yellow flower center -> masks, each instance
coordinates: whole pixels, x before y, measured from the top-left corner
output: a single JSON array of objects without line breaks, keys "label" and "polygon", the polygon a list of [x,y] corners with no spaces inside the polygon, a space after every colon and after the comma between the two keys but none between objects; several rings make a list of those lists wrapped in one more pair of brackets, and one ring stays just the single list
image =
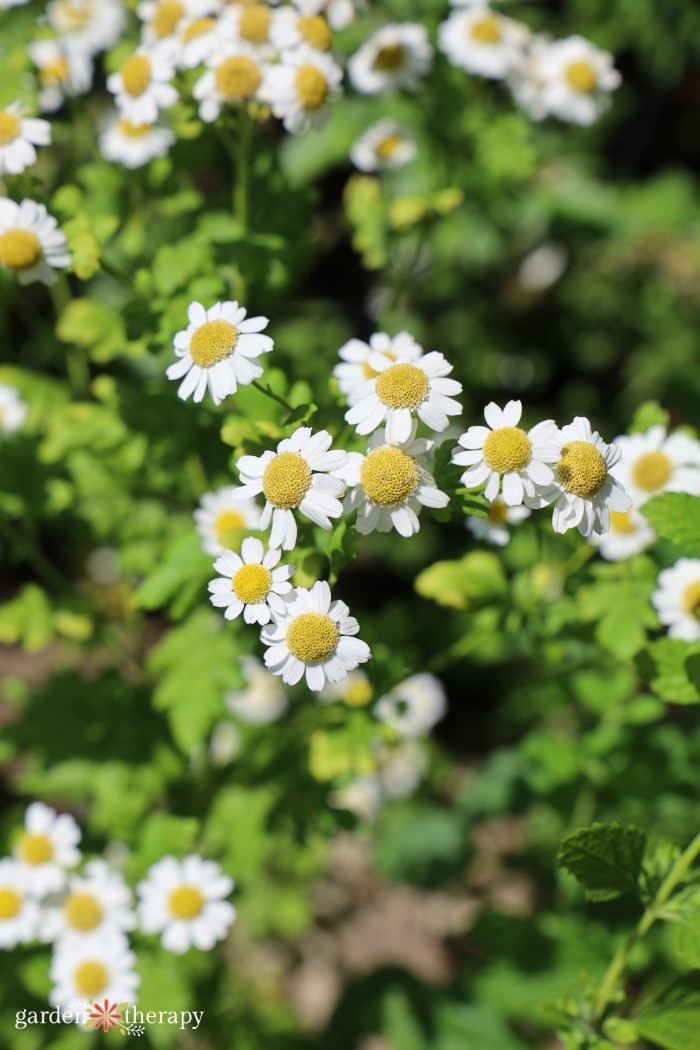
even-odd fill
[{"label": "yellow flower center", "polygon": [[662,451],[652,451],[641,456],[634,464],[631,471],[632,479],[636,486],[648,492],[655,492],[662,488],[669,480],[673,471],[673,465],[667,456]]},{"label": "yellow flower center", "polygon": [[373,64],[374,69],[381,72],[395,72],[401,69],[405,65],[406,59],[406,50],[404,46],[400,44],[395,44],[382,47],[376,54]]},{"label": "yellow flower center", "polygon": [[150,60],[144,55],[134,55],[125,61],[121,69],[121,73],[125,91],[132,97],[139,97],[149,85],[151,70]]},{"label": "yellow flower center", "polygon": [[[380,373],[369,365],[366,360],[362,365],[363,374],[366,380],[372,379],[379,375]],[[386,350],[381,350],[383,355],[394,361],[396,360],[396,356],[393,352]]]},{"label": "yellow flower center", "polygon": [[507,523],[507,518],[508,508],[503,500],[496,498],[491,504],[487,518],[490,523],[494,525],[502,525]]},{"label": "yellow flower center", "polygon": [[419,469],[414,459],[402,450],[392,446],[383,446],[370,451],[363,462],[360,471],[361,484],[369,500],[382,507],[389,508],[396,507],[403,503],[416,491],[420,478]]},{"label": "yellow flower center", "polygon": [[245,520],[243,516],[240,512],[228,509],[219,513],[216,518],[214,524],[214,529],[219,545],[223,547],[228,547],[230,539],[235,538],[236,531],[245,527]]},{"label": "yellow flower center", "polygon": [[69,71],[67,62],[64,58],[59,56],[52,61],[45,64],[39,71],[39,80],[42,86],[46,86],[61,82],[67,79]]},{"label": "yellow flower center", "polygon": [[346,702],[351,706],[364,706],[369,703],[372,698],[373,692],[370,683],[364,677],[358,676],[351,683],[348,687],[345,696]]},{"label": "yellow flower center", "polygon": [[194,21],[186,28],[182,34],[182,38],[185,43],[202,35],[212,29],[216,24],[216,19],[209,17],[204,17]]},{"label": "yellow flower center", "polygon": [[685,589],[683,596],[683,606],[687,613],[691,615],[700,616],[700,580],[696,580]]},{"label": "yellow flower center", "polygon": [[193,886],[182,884],[170,894],[168,902],[171,914],[177,919],[188,920],[196,918],[202,911],[205,903],[204,898],[200,890]]},{"label": "yellow flower center", "polygon": [[309,488],[313,474],[306,460],[298,452],[288,451],[277,454],[266,467],[262,478],[263,492],[266,498],[275,508],[290,509],[298,506]]},{"label": "yellow flower center", "polygon": [[267,5],[259,3],[251,3],[242,10],[239,22],[239,34],[241,38],[253,44],[262,44],[268,40],[271,17],[271,13]]},{"label": "yellow flower center", "polygon": [[8,920],[17,916],[21,908],[22,902],[22,896],[12,888],[8,887],[0,887],[0,920]]},{"label": "yellow flower center", "polygon": [[0,146],[5,145],[16,139],[20,132],[20,119],[15,115],[6,111],[0,111]]},{"label": "yellow flower center", "polygon": [[260,564],[252,563],[245,565],[235,573],[232,579],[233,590],[237,598],[241,601],[252,604],[263,601],[269,593],[272,585],[272,577],[270,571]]},{"label": "yellow flower center", "polygon": [[630,512],[620,512],[610,510],[610,531],[620,534],[633,534],[636,530],[636,526],[632,520]]},{"label": "yellow flower center", "polygon": [[130,138],[137,138],[147,134],[151,131],[153,126],[148,124],[133,124],[127,120],[121,119],[118,125],[120,131],[126,136]]},{"label": "yellow flower center", "polygon": [[287,631],[286,640],[288,648],[293,655],[305,663],[316,663],[327,659],[334,653],[340,635],[337,626],[331,618],[325,614],[319,613],[305,613],[296,617],[291,623]]},{"label": "yellow flower center", "polygon": [[52,859],[54,852],[54,848],[52,842],[46,835],[27,833],[21,837],[19,844],[18,851],[19,858],[25,863],[32,865],[41,865],[48,862]]},{"label": "yellow flower center", "polygon": [[568,83],[575,91],[586,94],[590,94],[595,91],[597,84],[597,78],[594,68],[586,61],[580,60],[572,63],[568,66],[565,72],[565,78]]},{"label": "yellow flower center", "polygon": [[30,269],[38,263],[42,255],[42,248],[38,238],[33,232],[18,228],[8,231],[0,236],[0,264],[16,271],[22,271]]},{"label": "yellow flower center", "polygon": [[321,51],[326,51],[330,48],[332,41],[332,31],[326,19],[320,15],[300,17],[297,22],[299,30],[306,41],[314,48]]},{"label": "yellow flower center", "polygon": [[401,409],[405,408],[414,409],[423,401],[429,390],[429,381],[427,375],[419,368],[411,364],[394,364],[380,374],[377,380],[376,389],[377,395],[384,405],[392,409]]},{"label": "yellow flower center", "polygon": [[89,960],[81,963],[74,972],[74,980],[77,990],[89,998],[95,998],[104,991],[108,983],[109,976],[107,968],[101,962]]},{"label": "yellow flower center", "polygon": [[489,45],[495,45],[501,42],[502,36],[499,16],[495,14],[488,14],[474,22],[471,27],[471,37],[479,43]]},{"label": "yellow flower center", "polygon": [[581,498],[587,498],[596,494],[605,482],[607,475],[607,468],[604,457],[590,442],[574,440],[563,447],[557,469],[561,483],[567,491]]},{"label": "yellow flower center", "polygon": [[261,72],[255,61],[248,57],[242,56],[237,56],[226,59],[218,66],[215,76],[217,91],[229,102],[237,103],[250,99],[257,91],[261,82]]},{"label": "yellow flower center", "polygon": [[302,103],[307,110],[316,110],[323,104],[326,99],[328,91],[327,83],[322,73],[313,64],[305,64],[299,68],[296,77],[297,92]]},{"label": "yellow flower center", "polygon": [[184,9],[179,0],[161,0],[157,7],[151,24],[157,36],[161,38],[166,37],[172,34],[184,13]]},{"label": "yellow flower center", "polygon": [[506,473],[523,469],[530,461],[532,448],[530,440],[525,431],[520,428],[512,426],[506,426],[493,430],[485,439],[483,447],[483,457],[488,466],[499,473]]},{"label": "yellow flower center", "polygon": [[189,350],[190,355],[195,363],[201,367],[208,368],[230,357],[234,352],[238,339],[238,331],[234,325],[224,320],[205,321],[192,335]]},{"label": "yellow flower center", "polygon": [[102,920],[103,914],[102,908],[93,895],[86,893],[74,893],[69,896],[64,903],[63,908],[65,919],[68,925],[83,932],[91,930],[98,926]]},{"label": "yellow flower center", "polygon": [[383,159],[389,159],[401,145],[404,140],[398,135],[394,134],[386,137],[377,144],[376,151],[377,155]]}]

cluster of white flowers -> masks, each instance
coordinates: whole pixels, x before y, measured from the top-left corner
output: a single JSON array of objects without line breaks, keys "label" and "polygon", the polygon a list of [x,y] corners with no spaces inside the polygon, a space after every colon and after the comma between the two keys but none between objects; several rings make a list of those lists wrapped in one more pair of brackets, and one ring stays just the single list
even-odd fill
[{"label": "cluster of white flowers", "polygon": [[31,199],[23,199],[19,204],[7,197],[0,197],[0,269],[10,270],[15,274],[20,284],[27,284],[37,281],[50,285],[56,280],[56,270],[67,267],[71,261],[66,237],[58,227],[57,220],[49,214],[45,206]]},{"label": "cluster of white flowers", "polygon": [[192,946],[207,951],[224,938],[235,917],[235,909],[226,899],[233,889],[233,881],[213,862],[192,854],[181,861],[167,855],[155,863],[137,886],[138,904],[122,873],[101,857],[81,863],[81,830],[71,814],[58,814],[42,802],[33,802],[26,811],[23,830],[15,844],[13,855],[0,860],[0,948],[8,949],[35,941],[53,946],[49,973],[53,986],[49,996],[51,1004],[70,1010],[74,1002],[96,999],[134,1003],[140,979],[136,969],[136,957],[129,944],[128,933],[137,929],[146,934],[159,933],[164,949],[180,954]]}]

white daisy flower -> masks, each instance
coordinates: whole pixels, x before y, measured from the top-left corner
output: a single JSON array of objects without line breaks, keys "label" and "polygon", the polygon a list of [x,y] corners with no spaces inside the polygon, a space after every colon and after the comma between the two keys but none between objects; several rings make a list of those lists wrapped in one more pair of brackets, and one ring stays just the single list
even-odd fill
[{"label": "white daisy flower", "polygon": [[36,66],[39,89],[38,103],[41,112],[53,112],[60,108],[66,96],[74,96],[86,93],[91,87],[93,76],[93,63],[90,55],[61,41],[46,39],[41,39],[29,42],[27,49],[31,61]]},{"label": "white daisy flower", "polygon": [[350,158],[355,167],[364,172],[372,172],[394,170],[401,168],[414,159],[417,153],[417,148],[414,142],[403,134],[398,123],[390,117],[377,122],[367,129],[353,145],[350,151]]},{"label": "white daisy flower", "polygon": [[70,876],[66,895],[61,901],[46,901],[41,918],[40,929],[42,940],[53,941],[68,937],[101,936],[113,930],[131,931],[136,923],[132,905],[132,894],[121,873],[114,869],[104,860],[96,859],[86,864],[81,875]]},{"label": "white daisy flower", "polygon": [[360,92],[367,94],[383,94],[398,90],[416,90],[431,65],[433,49],[429,42],[427,28],[419,23],[388,24],[375,32],[348,61],[348,73],[353,86]]},{"label": "white daisy flower", "polygon": [[201,498],[199,507],[194,512],[195,525],[202,541],[202,549],[207,554],[215,556],[238,545],[242,541],[241,531],[256,531],[259,527],[261,512],[255,500],[247,500],[235,499],[233,486],[225,486],[214,492],[205,493]]},{"label": "white daisy flower", "polygon": [[16,388],[5,384],[0,384],[0,432],[11,433],[21,428],[27,416],[28,406],[21,398]]},{"label": "white daisy flower", "polygon": [[262,375],[263,369],[257,358],[273,349],[273,341],[269,336],[261,334],[270,322],[262,316],[246,318],[246,310],[235,301],[218,302],[207,311],[200,302],[193,301],[188,308],[189,326],[174,336],[175,355],[180,359],[166,370],[167,377],[172,380],[183,379],[177,395],[185,401],[192,395],[194,402],[201,402],[207,387],[216,406],[227,396],[236,392],[238,385],[247,385]]},{"label": "white daisy flower", "polygon": [[438,29],[439,46],[451,64],[469,73],[493,79],[503,79],[524,63],[525,50],[530,34],[525,25],[481,5],[468,10],[454,10]]},{"label": "white daisy flower", "polygon": [[333,32],[326,18],[321,14],[306,15],[293,7],[283,7],[275,12],[270,31],[271,40],[277,51],[282,52],[304,45],[318,51],[325,52],[330,51],[333,40]]},{"label": "white daisy flower", "polygon": [[427,766],[425,751],[417,739],[407,738],[397,744],[389,745],[383,742],[377,751],[378,773],[383,793],[388,799],[401,799],[409,797],[414,794],[424,776]]},{"label": "white daisy flower", "polygon": [[236,917],[236,910],[227,899],[234,887],[234,881],[222,872],[218,864],[194,854],[180,861],[171,856],[165,856],[150,868],[146,877],[138,884],[140,929],[146,934],[161,933],[160,942],[165,949],[177,954],[183,954],[192,946],[202,951],[211,950],[217,942],[223,940]]},{"label": "white daisy flower", "polygon": [[375,716],[403,737],[416,737],[427,733],[447,714],[447,700],[441,681],[431,674],[422,673],[410,677],[379,699],[374,708]]},{"label": "white daisy flower", "polygon": [[136,13],[142,24],[142,39],[145,45],[153,44],[176,37],[184,24],[189,20],[209,14],[213,7],[211,0],[141,0],[136,7]]},{"label": "white daisy flower", "polygon": [[689,642],[697,641],[700,637],[700,559],[681,558],[670,568],[663,570],[658,577],[658,590],[652,594],[651,600],[656,610],[660,623],[668,627],[669,637]]},{"label": "white daisy flower", "polygon": [[246,623],[267,624],[271,618],[270,608],[274,606],[276,595],[288,594],[292,588],[288,581],[296,568],[291,565],[277,566],[281,556],[280,549],[271,549],[266,552],[261,540],[248,536],[242,543],[240,556],[229,549],[223,553],[214,564],[214,571],[221,575],[208,583],[211,605],[225,610],[224,615],[227,620],[235,619],[242,613]]},{"label": "white daisy flower", "polygon": [[100,150],[105,159],[120,163],[131,170],[144,166],[154,159],[166,155],[176,140],[176,135],[171,129],[155,124],[143,124],[135,125],[117,114],[99,138]]},{"label": "white daisy flower", "polygon": [[81,937],[69,936],[58,941],[53,952],[49,974],[54,985],[48,997],[52,1005],[68,1008],[72,1001],[78,999],[108,1000],[117,1003],[126,1001],[133,1005],[136,999],[136,991],[140,983],[140,977],[134,971],[136,956],[129,948],[126,936],[120,930],[113,929],[105,931],[95,932]]},{"label": "white daisy flower", "polygon": [[47,120],[22,117],[23,108],[20,102],[15,102],[0,111],[0,176],[4,173],[12,175],[20,174],[36,162],[37,156],[35,146],[49,145],[51,141],[51,126]]},{"label": "white daisy flower", "polygon": [[307,687],[312,691],[322,691],[326,681],[339,682],[360,664],[368,661],[371,657],[369,645],[353,636],[359,632],[359,625],[356,619],[350,616],[348,606],[342,601],[331,602],[331,592],[327,581],[317,581],[311,589],[297,588],[285,601],[283,609],[273,608],[273,623],[262,630],[260,639],[267,648],[264,658],[267,667],[289,685],[296,685],[305,674]]},{"label": "white daisy flower", "polygon": [[616,445],[605,443],[597,432],[592,432],[590,422],[584,417],[576,417],[573,422],[555,433],[554,440],[560,449],[560,456],[555,467],[555,485],[544,487],[532,498],[526,497],[527,506],[540,508],[554,502],[553,525],[554,531],[561,534],[574,527],[587,539],[593,533],[604,533],[610,529],[610,511],[625,512],[632,508],[632,499],[609,471],[619,461],[620,451]]},{"label": "white daisy flower", "polygon": [[272,40],[272,31],[274,12],[269,3],[252,1],[254,2],[234,3],[226,8],[221,19],[222,31],[222,38],[233,42],[251,50],[262,59],[271,59],[275,54],[275,47]]},{"label": "white daisy flower", "polygon": [[181,24],[178,33],[180,45],[178,64],[181,68],[189,69],[208,62],[216,51],[221,45],[220,33],[221,25],[220,20],[212,15],[207,15],[202,17],[187,19]]},{"label": "white daisy flower", "polygon": [[339,475],[348,460],[347,452],[340,450],[331,450],[332,437],[325,429],[313,435],[310,427],[300,427],[289,437],[279,442],[276,452],[268,451],[258,457],[242,456],[236,464],[242,484],[236,491],[236,498],[248,499],[264,493],[266,501],[259,527],[265,530],[272,521],[269,547],[293,550],[297,537],[297,527],[293,512],[296,508],[307,518],[324,529],[332,529],[330,519],[339,517],[343,510],[339,497],[343,495],[346,485]]},{"label": "white daisy flower", "polygon": [[598,548],[602,557],[609,561],[620,561],[628,559],[640,553],[652,544],[656,538],[656,534],[643,515],[635,508],[625,512],[610,511],[610,530],[602,535],[594,533],[589,537],[589,542]]},{"label": "white daisy flower", "polygon": [[58,228],[57,220],[48,213],[44,205],[26,198],[19,204],[7,198],[0,197],[0,267],[14,271],[20,284],[27,284],[37,281],[50,285],[57,279],[54,270],[67,267],[71,261],[71,256],[67,249],[67,238]]},{"label": "white daisy flower", "polygon": [[461,415],[462,407],[451,395],[462,393],[462,384],[447,377],[453,368],[441,353],[433,350],[419,358],[399,358],[394,362],[380,351],[371,353],[366,362],[378,374],[359,387],[353,397],[353,403],[345,415],[346,421],[356,427],[358,434],[367,435],[385,423],[387,441],[392,444],[406,441],[411,433],[413,413],[432,430],[440,432],[446,429],[449,424],[448,416]]},{"label": "white daisy flower", "polygon": [[342,363],[333,368],[333,375],[337,379],[340,391],[347,396],[348,404],[354,404],[357,392],[368,380],[378,378],[379,372],[369,364],[369,358],[372,353],[380,353],[394,363],[400,360],[411,363],[423,356],[423,349],[408,332],[401,332],[393,338],[383,331],[372,335],[368,343],[352,338],[339,349],[338,354]]},{"label": "white daisy flower", "polygon": [[300,14],[307,17],[321,15],[326,19],[333,30],[337,31],[345,28],[355,20],[356,13],[359,9],[363,9],[366,5],[360,0],[293,0],[293,5]]},{"label": "white daisy flower", "polygon": [[230,721],[220,721],[215,726],[211,734],[209,744],[209,757],[213,767],[222,768],[228,765],[242,752],[244,745],[243,736],[238,727]]},{"label": "white daisy flower", "polygon": [[108,50],[116,44],[120,38],[127,21],[127,7],[121,0],[53,0],[47,5],[46,12],[49,22],[62,40],[72,48],[94,56],[98,52]]},{"label": "white daisy flower", "polygon": [[258,726],[269,724],[278,720],[286,712],[289,703],[287,694],[280,680],[263,666],[254,656],[244,655],[240,660],[247,686],[242,691],[227,693],[223,700],[229,712],[245,723]]},{"label": "white daisy flower", "polygon": [[530,516],[530,510],[523,505],[510,507],[500,497],[496,497],[490,504],[489,512],[486,517],[480,518],[473,516],[466,517],[465,524],[474,537],[493,545],[502,547],[508,545],[512,535],[506,526],[518,524]]},{"label": "white daisy flower", "polygon": [[347,810],[363,820],[373,821],[379,813],[383,799],[382,783],[378,776],[361,776],[355,778],[341,788],[331,793],[328,800],[329,805],[333,808]]},{"label": "white daisy flower", "polygon": [[286,130],[295,134],[310,125],[317,129],[325,124],[331,113],[330,101],[341,96],[342,70],[329,55],[304,45],[283,55],[280,64],[269,68],[260,96],[270,104],[274,116],[282,120]]},{"label": "white daisy flower", "polygon": [[26,891],[39,899],[50,893],[61,891],[67,882],[67,870],[75,867],[80,859],[78,844],[81,838],[81,831],[73,817],[66,813],[58,815],[47,805],[38,801],[30,804],[25,813],[24,831],[14,848],[14,855],[23,867]]},{"label": "white daisy flower", "polygon": [[700,442],[690,435],[679,431],[669,435],[663,425],[654,425],[644,433],[616,437],[614,443],[620,450],[621,455],[612,472],[632,498],[635,507],[641,507],[652,497],[662,492],[683,492],[700,497]]},{"label": "white daisy flower", "polygon": [[552,115],[563,121],[586,126],[593,124],[609,105],[609,94],[621,85],[621,77],[613,64],[613,56],[597,48],[581,36],[575,35],[551,43],[539,38],[530,58],[524,87],[515,88],[516,98],[537,117]]},{"label": "white daisy flower", "polygon": [[343,701],[349,705],[355,707],[366,706],[371,700],[373,696],[373,689],[368,677],[363,671],[357,670],[349,673],[343,681],[336,683],[327,681],[318,698],[319,702],[325,704],[339,701]]},{"label": "white daisy flower", "polygon": [[21,943],[28,942],[36,938],[40,911],[39,904],[27,892],[26,872],[22,864],[10,858],[0,859],[0,949],[10,949]]},{"label": "white daisy flower", "polygon": [[155,123],[161,110],[174,105],[178,99],[178,91],[171,82],[175,72],[173,53],[167,43],[150,49],[140,47],[123,63],[119,71],[107,76],[106,87],[113,94],[121,116],[135,126]]},{"label": "white daisy flower", "polygon": [[500,492],[502,479],[503,499],[508,506],[519,506],[526,496],[534,497],[537,486],[551,486],[555,481],[553,469],[547,465],[558,461],[560,447],[555,440],[557,429],[553,420],[545,420],[527,432],[518,426],[522,412],[521,401],[509,401],[502,411],[493,401],[483,411],[488,426],[472,426],[459,439],[459,446],[453,451],[452,462],[468,468],[460,479],[466,487],[473,488],[485,483],[484,495],[492,502]]},{"label": "white daisy flower", "polygon": [[262,97],[262,89],[268,68],[254,48],[248,45],[238,43],[217,49],[207,61],[208,69],[196,82],[193,88],[193,96],[199,103],[199,115],[202,120],[208,123],[215,121],[225,105],[239,105]]},{"label": "white daisy flower", "polygon": [[419,516],[422,506],[439,509],[449,505],[449,495],[438,489],[430,469],[430,455],[434,448],[434,441],[416,437],[417,424],[413,422],[407,440],[400,442],[388,442],[385,430],[376,431],[369,440],[367,456],[350,452],[348,465],[343,469],[343,476],[350,490],[345,498],[344,507],[347,513],[358,510],[357,531],[364,536],[374,531],[387,532],[393,528],[402,536],[409,537],[420,530]]}]

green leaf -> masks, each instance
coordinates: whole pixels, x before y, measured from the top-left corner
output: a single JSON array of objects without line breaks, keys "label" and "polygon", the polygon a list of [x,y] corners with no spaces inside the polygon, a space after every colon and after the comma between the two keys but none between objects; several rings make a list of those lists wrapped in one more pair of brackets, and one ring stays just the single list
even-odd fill
[{"label": "green leaf", "polygon": [[700,1045],[700,974],[691,974],[676,981],[670,986],[651,1004],[645,1008],[635,1020],[636,1029],[640,1036],[651,1041],[665,1050],[696,1050]]},{"label": "green leaf", "polygon": [[212,558],[202,553],[200,538],[194,532],[175,538],[165,552],[162,560],[135,593],[133,601],[137,608],[154,609],[169,605],[173,617],[179,618],[206,593],[206,583],[216,575],[212,567]]},{"label": "green leaf", "polygon": [[595,622],[595,637],[603,648],[621,659],[629,659],[642,649],[647,639],[647,630],[657,626],[657,618],[650,601],[651,594],[656,587],[656,568],[649,559],[641,559],[636,563],[595,565],[592,569],[593,582],[579,588],[576,597],[582,619],[587,622]]},{"label": "green leaf", "polygon": [[646,834],[635,827],[615,824],[597,824],[581,829],[563,840],[556,862],[571,874],[583,885],[588,899],[596,901],[610,900],[626,894],[638,895],[638,882],[646,844]]},{"label": "green leaf", "polygon": [[97,362],[102,363],[109,361],[125,350],[126,339],[123,321],[119,313],[96,301],[83,298],[72,300],[64,310],[58,322],[56,330],[59,338],[62,342],[82,347],[89,351],[91,358]]},{"label": "green leaf", "polygon": [[669,540],[693,554],[700,554],[700,498],[684,493],[669,493],[660,494],[652,499],[643,506],[642,512],[649,522],[663,538]]},{"label": "green leaf", "polygon": [[645,402],[638,407],[633,416],[629,429],[630,434],[646,432],[651,426],[658,425],[667,426],[669,421],[669,412],[662,407],[658,402],[651,400]]},{"label": "green leaf", "polygon": [[661,638],[651,644],[640,655],[637,661],[641,673],[655,693],[666,702],[680,704],[694,704],[700,702],[700,642],[690,643],[675,639]]},{"label": "green leaf", "polygon": [[468,554],[459,561],[437,562],[422,572],[416,580],[415,588],[421,596],[432,599],[441,605],[461,609],[467,608],[473,603],[494,601],[507,593],[507,583],[501,563],[497,555],[490,552],[476,551]]}]

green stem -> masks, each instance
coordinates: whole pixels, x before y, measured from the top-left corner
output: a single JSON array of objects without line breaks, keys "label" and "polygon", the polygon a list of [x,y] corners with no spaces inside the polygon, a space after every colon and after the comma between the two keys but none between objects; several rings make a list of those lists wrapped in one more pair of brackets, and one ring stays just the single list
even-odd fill
[{"label": "green stem", "polygon": [[290,414],[295,409],[283,398],[275,393],[268,386],[264,386],[258,381],[253,379],[251,385],[270,398],[274,400],[284,407]]}]

